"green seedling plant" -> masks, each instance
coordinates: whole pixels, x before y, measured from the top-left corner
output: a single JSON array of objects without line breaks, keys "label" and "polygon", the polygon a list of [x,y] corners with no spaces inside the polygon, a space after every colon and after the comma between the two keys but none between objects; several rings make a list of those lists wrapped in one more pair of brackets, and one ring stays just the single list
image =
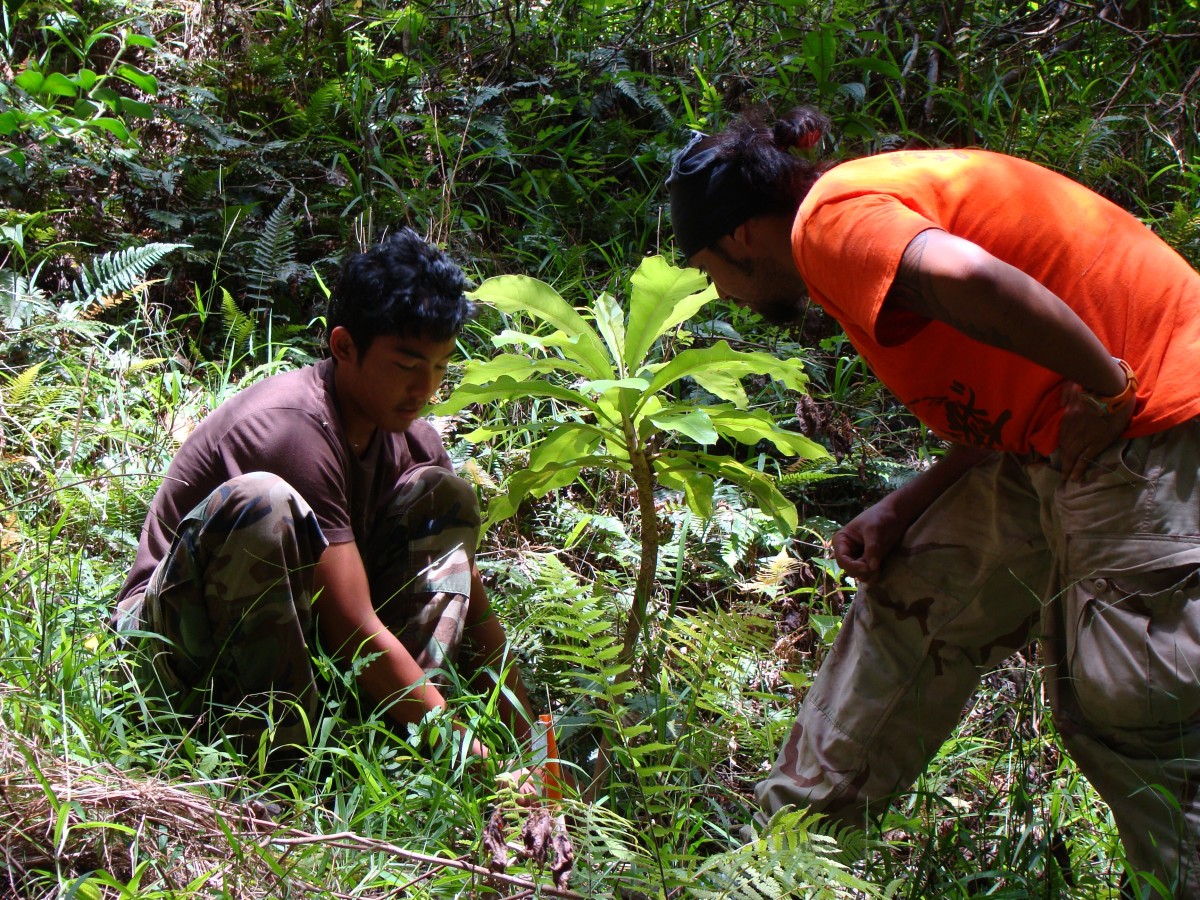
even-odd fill
[{"label": "green seedling plant", "polygon": [[[152,100],[159,94],[157,78],[126,59],[140,52],[156,51],[157,40],[136,30],[136,18],[126,17],[89,30],[69,7],[53,5],[38,26],[46,48],[41,54],[23,61],[10,83],[0,85],[0,135],[14,140],[19,135],[50,146],[84,136],[99,137],[103,132],[127,147],[137,147],[136,122],[154,118],[153,104],[127,96],[133,90]],[[25,153],[16,146],[3,155],[20,167],[25,164]],[[3,24],[6,34],[10,29],[6,11]]]},{"label": "green seedling plant", "polygon": [[[548,284],[526,276],[502,276],[486,280],[472,296],[508,315],[531,317],[539,327],[526,331],[508,327],[493,339],[502,352],[489,361],[469,363],[457,390],[434,411],[446,415],[473,405],[538,399],[555,405],[556,417],[528,423],[508,422],[480,429],[470,437],[479,441],[525,430],[532,440],[528,465],[507,478],[507,491],[488,506],[488,526],[515,514],[522,501],[571,484],[587,469],[622,474],[635,486],[640,530],[640,564],[622,646],[611,671],[618,679],[629,670],[656,582],[660,528],[654,493],[660,488],[681,492],[691,512],[704,519],[712,517],[714,489],[719,480],[737,484],[788,535],[798,526],[795,508],[765,472],[708,449],[722,440],[752,446],[766,441],[784,455],[813,458],[827,455],[821,445],[780,427],[766,410],[752,410],[740,379],[752,375],[773,377],[792,390],[803,391],[807,380],[802,359],[779,359],[767,353],[738,351],[724,341],[668,355],[663,349],[675,343],[665,339],[717,297],[700,270],[678,268],[659,256],[645,259],[631,277],[628,316],[614,296],[603,291],[583,315]],[[708,395],[703,400],[683,395],[680,388],[690,379]],[[602,751],[593,785],[602,787],[607,777],[606,755]]]}]

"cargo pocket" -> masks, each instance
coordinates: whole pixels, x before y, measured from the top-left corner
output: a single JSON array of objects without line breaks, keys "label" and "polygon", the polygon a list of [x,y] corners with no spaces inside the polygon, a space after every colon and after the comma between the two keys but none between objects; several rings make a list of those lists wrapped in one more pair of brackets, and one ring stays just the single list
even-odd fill
[{"label": "cargo pocket", "polygon": [[1066,638],[1068,672],[1082,711],[1094,723],[1116,730],[1155,728],[1193,719],[1200,710],[1200,603],[1200,543],[1195,538],[1175,539],[1160,536],[1104,538],[1070,536],[1067,548],[1072,573],[1089,572],[1067,590],[1066,615],[1070,630]]}]

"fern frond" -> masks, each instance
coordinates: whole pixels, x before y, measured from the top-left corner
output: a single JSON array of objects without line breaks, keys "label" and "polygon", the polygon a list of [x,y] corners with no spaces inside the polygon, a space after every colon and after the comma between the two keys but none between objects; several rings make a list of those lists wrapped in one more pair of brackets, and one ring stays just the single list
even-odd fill
[{"label": "fern frond", "polygon": [[232,296],[226,289],[222,288],[222,328],[227,342],[234,346],[241,346],[247,344],[255,333],[255,320],[241,310]]},{"label": "fern frond", "polygon": [[737,585],[743,593],[760,593],[773,597],[782,589],[786,580],[804,567],[804,563],[783,552],[760,563],[754,577]]},{"label": "fern frond", "polygon": [[1082,122],[1075,129],[1078,139],[1079,168],[1085,179],[1092,180],[1111,170],[1113,161],[1122,158],[1119,136],[1112,126],[1113,116],[1097,119],[1089,119]]},{"label": "fern frond", "polygon": [[251,262],[248,271],[247,297],[258,308],[270,306],[273,287],[288,278],[295,266],[294,249],[295,240],[291,207],[294,191],[290,190],[267,218],[258,240],[254,243]]},{"label": "fern frond", "polygon": [[0,320],[5,328],[18,329],[27,325],[37,316],[53,314],[54,308],[43,291],[35,285],[33,277],[21,275],[11,270],[0,271]]},{"label": "fern frond", "polygon": [[152,243],[103,254],[81,269],[79,280],[71,287],[78,309],[85,310],[96,304],[119,302],[118,298],[135,291],[145,283],[145,278],[147,271],[173,251],[188,246],[184,244],[166,243]]},{"label": "fern frond", "polygon": [[821,820],[821,815],[805,811],[785,810],[775,816],[757,839],[741,847],[709,858],[694,872],[687,876],[692,881],[689,896],[709,900],[732,898],[751,900],[774,900],[778,898],[883,898],[885,893],[854,875],[838,858],[844,852],[839,845],[843,835],[848,842],[855,840],[847,830],[835,837],[812,830]]},{"label": "fern frond", "polygon": [[332,79],[323,83],[310,95],[307,105],[304,109],[303,115],[310,130],[327,127],[336,115],[336,108],[343,101],[347,94],[345,86],[341,79]]},{"label": "fern frond", "polygon": [[498,490],[498,483],[484,467],[475,459],[471,458],[465,461],[461,469],[462,477],[479,487],[482,487],[490,491]]},{"label": "fern frond", "polygon": [[32,388],[40,371],[45,363],[45,359],[35,363],[16,375],[11,377],[4,386],[3,395],[4,405],[18,404],[29,392]]}]

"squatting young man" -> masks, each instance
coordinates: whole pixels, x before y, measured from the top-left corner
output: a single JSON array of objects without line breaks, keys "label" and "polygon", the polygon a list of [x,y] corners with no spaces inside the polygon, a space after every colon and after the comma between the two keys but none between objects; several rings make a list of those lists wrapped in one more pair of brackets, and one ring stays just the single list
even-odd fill
[{"label": "squatting young man", "polygon": [[[268,731],[271,747],[302,746],[321,704],[309,648],[314,639],[343,663],[375,655],[358,676],[360,688],[398,724],[412,723],[446,702],[433,673],[458,659],[460,646],[471,649],[466,663],[478,670],[502,664],[506,643],[504,630],[491,609],[473,559],[481,520],[473,487],[454,475],[442,441],[420,412],[441,383],[463,324],[472,313],[464,275],[446,256],[406,227],[369,250],[346,258],[327,316],[329,358],[307,368],[270,377],[240,392],[206,417],[180,447],[149,510],[133,566],[119,596],[113,624],[121,631],[141,631],[142,681],[156,683],[179,711],[219,717],[222,730],[253,746]],[[527,735],[530,707],[519,677],[510,669],[509,687],[524,709],[506,709],[519,736]],[[482,757],[489,750],[476,740],[470,750]]]}]

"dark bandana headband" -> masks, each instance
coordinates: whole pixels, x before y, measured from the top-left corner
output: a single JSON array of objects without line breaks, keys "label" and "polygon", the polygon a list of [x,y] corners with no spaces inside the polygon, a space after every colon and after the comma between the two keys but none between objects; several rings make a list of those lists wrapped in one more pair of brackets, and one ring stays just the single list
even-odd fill
[{"label": "dark bandana headband", "polygon": [[716,147],[701,147],[702,142],[709,136],[694,131],[691,140],[678,154],[666,183],[669,191],[672,223],[676,244],[686,259],[710,246],[748,219],[769,211],[774,205],[770,199],[751,189],[740,167],[727,160],[719,160]]}]

